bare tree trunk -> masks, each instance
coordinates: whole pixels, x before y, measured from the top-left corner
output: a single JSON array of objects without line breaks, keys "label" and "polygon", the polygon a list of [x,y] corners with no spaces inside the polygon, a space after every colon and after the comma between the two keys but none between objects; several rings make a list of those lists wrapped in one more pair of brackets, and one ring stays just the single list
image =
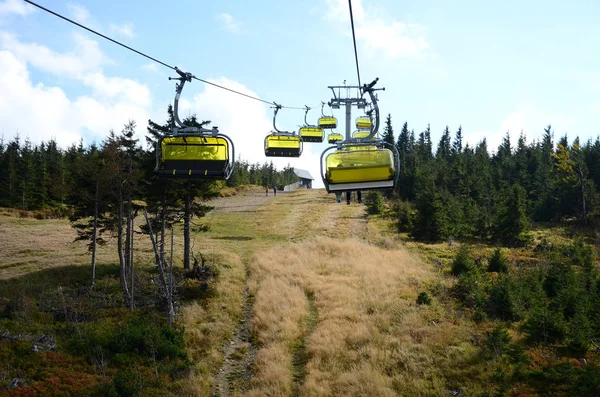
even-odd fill
[{"label": "bare tree trunk", "polygon": [[131,278],[130,293],[130,310],[135,310],[134,295],[134,224],[135,214],[131,212],[131,226],[130,231],[131,229],[130,244],[130,256],[129,254],[130,262],[130,274]]},{"label": "bare tree trunk", "polygon": [[161,223],[162,225],[160,235],[160,255],[161,263],[165,262],[165,239],[166,217],[167,213],[166,215],[167,210],[166,205],[166,199],[167,198],[163,199],[163,205],[161,215]]},{"label": "bare tree trunk", "polygon": [[184,269],[189,270],[190,268],[190,235],[191,213],[191,202],[192,198],[191,189],[191,184],[188,180],[187,186],[187,190],[185,199],[184,218]]},{"label": "bare tree trunk", "polygon": [[126,199],[128,203],[124,212],[128,215],[125,218],[126,222],[125,239],[124,251],[125,267],[125,276],[127,277],[129,274],[130,265],[131,243],[130,237],[131,235],[131,196]]},{"label": "bare tree trunk", "polygon": [[94,287],[95,282],[96,264],[96,257],[97,235],[98,206],[99,194],[99,181],[100,180],[96,179],[95,193],[94,208],[94,215],[92,235],[92,251],[91,256],[92,254],[91,263],[91,287]]},{"label": "bare tree trunk", "polygon": [[124,209],[124,205],[122,193],[120,190],[119,195],[119,205],[117,225],[117,247],[120,264],[120,282],[126,307],[129,306],[130,298],[126,277],[125,260],[123,249],[123,231]]},{"label": "bare tree trunk", "polygon": [[577,173],[578,171],[579,182],[581,190],[582,204],[582,209],[584,221],[584,225],[588,227],[587,211],[586,207],[585,192],[585,180],[583,170],[579,161],[571,152],[571,157],[574,161],[577,167],[576,166]]},{"label": "bare tree trunk", "polygon": [[581,194],[582,198],[582,208],[583,212],[584,224],[586,226],[588,226],[587,212],[586,206],[585,193],[585,182],[583,176],[583,172],[579,169],[580,177]]},{"label": "bare tree trunk", "polygon": [[[148,225],[151,241],[155,255],[156,264],[159,271],[159,279],[164,291],[165,291],[167,300],[168,308],[169,321],[170,325],[172,321],[171,319],[173,315],[174,318],[174,308],[172,304],[172,296],[171,289],[168,282],[167,282],[164,270],[165,266],[164,253],[164,248],[162,253],[159,250],[158,244],[154,237],[152,226],[149,220],[146,209],[144,207],[144,213],[145,219]],[[165,220],[166,216],[163,216],[163,230],[161,234],[164,236],[164,230]]]},{"label": "bare tree trunk", "polygon": [[169,326],[171,327],[173,323],[175,314],[174,310],[173,301],[173,264],[174,242],[174,229],[172,226],[171,231],[171,247],[170,262],[169,277],[168,300],[167,304],[168,304],[169,315],[168,320]]}]

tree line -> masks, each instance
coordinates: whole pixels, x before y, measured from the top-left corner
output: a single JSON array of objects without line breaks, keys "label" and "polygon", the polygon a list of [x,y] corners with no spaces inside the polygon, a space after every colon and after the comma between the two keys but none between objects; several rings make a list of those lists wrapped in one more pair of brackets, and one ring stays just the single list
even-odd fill
[{"label": "tree line", "polygon": [[400,155],[399,182],[394,193],[402,200],[396,206],[399,230],[408,232],[417,240],[434,242],[452,238],[472,239],[496,242],[509,246],[518,246],[528,241],[527,231],[531,222],[577,221],[584,225],[598,222],[600,206],[600,138],[583,142],[577,137],[570,142],[566,134],[555,143],[551,125],[546,127],[541,138],[529,143],[522,132],[515,144],[507,132],[500,144],[492,154],[485,138],[474,146],[463,142],[462,126],[452,136],[449,127],[445,128],[434,152],[430,126],[416,135],[405,122],[396,140],[390,114],[384,128],[383,139],[395,145]]},{"label": "tree line", "polygon": [[[112,130],[103,142],[84,146],[83,141],[72,144],[64,149],[59,147],[55,139],[35,144],[17,134],[10,140],[0,139],[0,207],[14,208],[32,211],[51,208],[58,212],[58,207],[64,207],[67,212],[70,207],[79,205],[82,195],[89,194],[93,195],[93,186],[88,186],[90,174],[107,172],[110,168],[106,160],[112,141],[121,139],[126,129],[135,129],[135,123],[128,123],[118,135]],[[217,187],[237,187],[244,185],[275,186],[280,189],[298,180],[291,166],[287,166],[282,170],[277,170],[272,162],[254,163],[238,158],[231,178],[226,182],[215,183]],[[145,149],[137,142],[129,144],[135,170],[136,176],[141,182],[139,196],[144,197],[149,182],[157,179],[153,174],[155,159],[155,144],[160,134],[170,130],[170,121],[162,125],[149,120],[147,143]],[[196,122],[194,117],[190,117],[186,123]],[[124,150],[126,146],[115,149]],[[180,182],[168,181],[175,184]]]}]

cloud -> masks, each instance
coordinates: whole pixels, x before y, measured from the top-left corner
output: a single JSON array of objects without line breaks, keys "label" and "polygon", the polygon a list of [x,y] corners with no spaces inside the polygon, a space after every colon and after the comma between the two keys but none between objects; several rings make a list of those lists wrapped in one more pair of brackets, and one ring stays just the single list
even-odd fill
[{"label": "cloud", "polygon": [[240,33],[241,29],[241,27],[240,23],[233,18],[230,14],[224,13],[222,13],[217,16],[217,19],[221,24],[224,29],[229,31],[233,33]]},{"label": "cloud", "polygon": [[71,15],[76,22],[83,24],[89,22],[91,19],[91,15],[87,9],[83,6],[77,3],[69,3],[67,7]]},{"label": "cloud", "polygon": [[[203,90],[195,95],[190,99],[184,90],[180,104],[180,119],[192,114],[197,114],[198,119],[212,121],[211,126],[218,126],[221,133],[230,137],[234,141],[236,159],[239,157],[252,163],[273,162],[276,167],[280,169],[289,164],[295,167],[308,170],[315,179],[315,186],[321,186],[319,174],[320,151],[312,154],[310,144],[304,144],[304,150],[301,158],[288,158],[264,157],[264,138],[272,129],[272,110],[266,105],[231,93],[210,85],[205,85]],[[241,83],[223,77],[209,81],[252,96],[258,96]],[[302,119],[302,111],[297,116]]]},{"label": "cloud", "polygon": [[134,29],[134,25],[131,23],[126,23],[124,24],[119,26],[119,25],[110,24],[109,27],[111,32],[116,34],[127,38],[131,38],[135,37]]},{"label": "cloud", "polygon": [[[398,59],[403,58],[421,60],[437,56],[430,50],[428,41],[423,37],[426,30],[425,26],[414,24],[408,24],[395,20],[391,20],[378,17],[374,13],[366,11],[363,6],[361,0],[354,0],[353,5],[353,16],[357,41],[365,47],[367,54],[372,56],[380,52],[386,57],[392,59]],[[349,12],[348,3],[344,0],[325,0],[328,8],[327,18],[343,25],[346,32],[349,27]]]},{"label": "cloud", "polygon": [[73,33],[74,47],[74,51],[67,53],[58,53],[44,46],[34,43],[23,43],[14,34],[4,33],[0,32],[0,47],[9,50],[18,57],[25,60],[33,66],[44,71],[60,76],[64,76],[74,78],[80,78],[86,73],[97,70],[103,65],[112,62],[99,48],[98,43],[79,33]]},{"label": "cloud", "polygon": [[[63,147],[68,146],[83,137],[88,145],[93,140],[98,142],[104,139],[108,131],[112,129],[119,131],[126,122],[134,119],[137,123],[137,138],[142,138],[151,110],[152,100],[147,86],[126,78],[106,76],[101,67],[108,59],[98,48],[96,43],[82,36],[74,35],[74,49],[67,53],[59,53],[38,44],[21,42],[14,36],[3,34],[0,38],[0,92],[0,123],[3,127],[6,139],[10,139],[18,130],[23,137],[29,137],[35,144],[53,138]],[[33,67],[44,72],[79,81],[88,89],[85,94],[71,99],[62,88],[32,82],[28,67]]]},{"label": "cloud", "polygon": [[0,3],[0,17],[11,14],[14,14],[22,16],[26,16],[31,13],[35,11],[35,8],[29,4],[28,4],[21,0],[6,0]]}]

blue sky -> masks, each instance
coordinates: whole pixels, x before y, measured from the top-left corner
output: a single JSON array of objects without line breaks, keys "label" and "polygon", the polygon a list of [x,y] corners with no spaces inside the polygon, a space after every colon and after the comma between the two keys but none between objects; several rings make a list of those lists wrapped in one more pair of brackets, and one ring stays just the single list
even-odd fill
[{"label": "blue sky", "polygon": [[[539,137],[547,124],[552,124],[557,138],[567,133],[570,137],[595,138],[599,132],[594,119],[600,108],[600,56],[596,48],[600,38],[599,4],[594,2],[524,1],[485,2],[479,1],[429,1],[353,0],[362,81],[367,83],[378,76],[386,91],[379,94],[382,114],[391,113],[396,132],[405,120],[417,134],[430,123],[435,141],[447,124],[453,132],[461,125],[468,142],[474,144],[486,136],[493,149],[508,130],[515,139],[523,129],[530,141]],[[178,2],[132,0],[127,2],[40,0],[41,4],[198,76],[288,106],[316,105],[331,98],[327,85],[356,81],[347,0],[320,0],[297,2],[262,1]],[[173,100],[174,83],[166,80],[173,72],[16,0],[0,0],[0,109],[0,128],[6,140],[17,132],[33,141],[55,138],[64,146],[83,137],[85,142],[100,141],[109,129],[119,130],[128,119],[136,120],[141,138],[148,118],[163,122],[167,105]],[[211,120],[235,140],[237,153],[250,160],[263,162],[262,140],[270,130],[271,109],[267,106],[194,81],[183,93],[182,112]],[[317,178],[319,156],[326,144],[307,144],[301,160],[276,160],[278,166],[289,163],[309,170]],[[303,111],[282,110],[278,119],[280,129],[294,130],[303,122]],[[317,120],[319,109],[309,112],[310,119]]]}]

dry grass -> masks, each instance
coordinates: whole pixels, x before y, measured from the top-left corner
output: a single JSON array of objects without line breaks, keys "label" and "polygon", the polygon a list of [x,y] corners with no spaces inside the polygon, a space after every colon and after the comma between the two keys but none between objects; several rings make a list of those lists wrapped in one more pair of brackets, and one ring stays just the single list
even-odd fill
[{"label": "dry grass", "polygon": [[[74,244],[76,233],[67,220],[62,219],[54,220],[38,220],[31,218],[22,218],[4,213],[0,218],[0,279],[6,279],[23,275],[29,272],[56,267],[71,265],[84,265],[91,262],[85,244],[80,242]],[[100,263],[114,262],[117,258],[116,253],[109,247],[98,249],[98,259]]]},{"label": "dry grass", "polygon": [[[410,251],[389,228],[388,221],[381,218],[365,218],[364,206],[336,204],[333,196],[321,191],[300,190],[265,200],[261,189],[221,199],[216,210],[201,221],[210,225],[211,231],[195,236],[195,249],[208,256],[221,272],[213,294],[204,300],[185,303],[179,319],[186,327],[185,339],[194,368],[183,391],[185,395],[212,395],[214,379],[224,360],[223,347],[240,326],[246,301],[244,290],[248,288],[253,306],[250,329],[259,348],[253,367],[253,376],[247,396],[337,396],[440,395],[467,385],[478,374],[469,363],[477,360],[469,323],[437,301],[431,306],[416,306],[416,297],[426,284],[440,279],[433,261],[422,261],[419,256],[451,259],[456,248],[443,245],[426,248],[409,243]],[[22,219],[12,214],[0,214],[0,278],[10,278],[43,268],[90,263],[83,243],[72,243],[75,233],[67,221]],[[153,260],[148,239],[141,236],[136,242],[136,262],[151,267]],[[117,262],[113,242],[99,251],[99,263]],[[181,232],[177,227],[175,236],[176,264],[181,262],[182,243]],[[242,395],[244,387],[230,382],[230,395]],[[473,380],[469,392],[478,392],[477,380]]]},{"label": "dry grass", "polygon": [[213,379],[223,360],[222,346],[232,335],[242,314],[243,306],[243,291],[245,283],[245,269],[238,255],[231,253],[226,253],[214,261],[219,264],[220,274],[217,284],[214,288],[216,294],[205,301],[204,306],[197,302],[190,302],[183,307],[182,313],[182,321],[185,326],[185,340],[190,359],[196,364],[188,379],[186,393],[188,395],[206,396],[211,395],[213,388]]},{"label": "dry grass", "polygon": [[308,356],[306,380],[298,392],[303,396],[441,395],[448,384],[443,371],[461,360],[468,360],[474,352],[467,328],[453,324],[440,307],[418,307],[415,302],[417,295],[415,280],[424,281],[434,277],[433,271],[401,248],[385,250],[356,240],[343,241],[323,238],[273,248],[255,257],[252,264],[250,288],[256,297],[252,326],[261,347],[258,353],[252,391],[248,395],[290,395],[293,384],[292,352],[304,334],[303,324],[309,315],[306,296],[309,291],[314,297],[319,319],[315,329],[306,342]]}]

